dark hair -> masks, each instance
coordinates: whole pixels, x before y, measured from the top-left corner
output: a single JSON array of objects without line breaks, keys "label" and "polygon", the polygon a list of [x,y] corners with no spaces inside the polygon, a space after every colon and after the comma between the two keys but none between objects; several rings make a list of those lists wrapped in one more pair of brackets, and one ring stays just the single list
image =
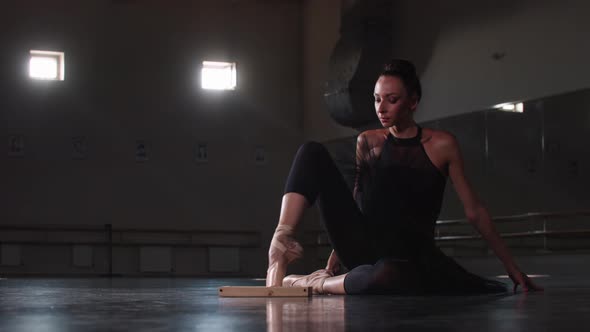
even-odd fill
[{"label": "dark hair", "polygon": [[383,70],[379,76],[392,76],[397,77],[402,80],[409,95],[411,96],[415,94],[418,98],[420,100],[422,93],[421,85],[418,77],[416,71],[414,64],[409,61],[401,59],[394,59],[385,65]]}]

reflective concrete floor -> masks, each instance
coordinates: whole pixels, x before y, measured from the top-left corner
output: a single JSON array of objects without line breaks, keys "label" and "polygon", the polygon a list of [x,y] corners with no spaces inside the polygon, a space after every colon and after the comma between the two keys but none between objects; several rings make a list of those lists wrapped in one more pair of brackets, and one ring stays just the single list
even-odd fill
[{"label": "reflective concrete floor", "polygon": [[7,278],[0,280],[0,331],[277,331],[375,331],[379,330],[416,331],[585,331],[590,324],[590,282],[585,278],[556,279],[552,278],[536,279],[548,289],[541,293],[496,296],[430,297],[368,296],[315,296],[311,298],[217,298],[217,287],[225,285],[263,285],[263,281],[243,279],[189,279],[145,278],[139,279],[117,278],[59,279]]}]

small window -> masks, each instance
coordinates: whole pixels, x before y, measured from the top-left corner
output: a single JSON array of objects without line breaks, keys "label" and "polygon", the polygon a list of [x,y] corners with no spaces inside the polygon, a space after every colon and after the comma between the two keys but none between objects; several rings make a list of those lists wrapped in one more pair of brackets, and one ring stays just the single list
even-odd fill
[{"label": "small window", "polygon": [[236,63],[220,62],[204,61],[202,65],[201,76],[202,89],[221,90],[235,90],[236,86]]},{"label": "small window", "polygon": [[30,50],[29,69],[29,74],[31,78],[41,80],[55,80],[64,81],[64,52],[58,52],[48,51]]}]

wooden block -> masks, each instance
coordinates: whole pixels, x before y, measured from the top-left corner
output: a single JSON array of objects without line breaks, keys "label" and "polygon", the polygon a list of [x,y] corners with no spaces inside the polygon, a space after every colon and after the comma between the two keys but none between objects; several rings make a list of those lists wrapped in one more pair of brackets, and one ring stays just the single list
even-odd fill
[{"label": "wooden block", "polygon": [[220,297],[310,297],[312,294],[312,287],[275,287],[253,286],[225,286],[218,289],[218,293]]}]

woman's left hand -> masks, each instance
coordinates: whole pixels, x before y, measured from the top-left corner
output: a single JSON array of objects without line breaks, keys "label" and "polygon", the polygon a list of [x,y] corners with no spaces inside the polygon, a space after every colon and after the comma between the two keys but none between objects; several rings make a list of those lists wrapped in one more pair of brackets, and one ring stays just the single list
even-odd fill
[{"label": "woman's left hand", "polygon": [[533,291],[543,291],[544,289],[536,284],[531,280],[529,276],[517,269],[513,269],[513,271],[508,271],[509,276],[514,284],[513,291],[515,294],[519,285],[521,286],[524,292]]}]

